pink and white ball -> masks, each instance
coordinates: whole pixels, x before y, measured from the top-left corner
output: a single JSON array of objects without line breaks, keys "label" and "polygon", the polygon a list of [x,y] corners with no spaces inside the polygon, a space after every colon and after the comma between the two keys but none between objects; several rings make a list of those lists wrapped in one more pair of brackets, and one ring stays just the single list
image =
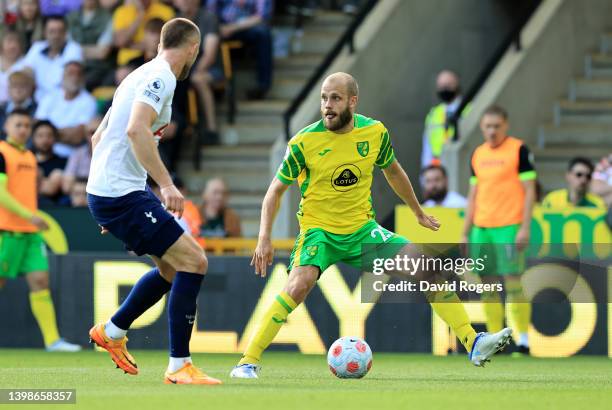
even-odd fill
[{"label": "pink and white ball", "polygon": [[362,339],[355,337],[342,337],[334,342],[331,346],[328,352],[327,359],[330,371],[339,378],[363,378],[368,372],[372,365],[372,352],[368,344]]}]

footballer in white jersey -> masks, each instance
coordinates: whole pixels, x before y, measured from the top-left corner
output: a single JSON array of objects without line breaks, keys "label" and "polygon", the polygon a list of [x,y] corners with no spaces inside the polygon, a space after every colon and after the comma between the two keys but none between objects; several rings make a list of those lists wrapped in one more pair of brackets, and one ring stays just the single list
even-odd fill
[{"label": "footballer in white jersey", "polygon": [[[157,57],[131,73],[116,90],[111,108],[92,138],[92,161],[87,189],[89,210],[104,232],[109,232],[125,243],[126,247],[139,255],[148,254],[157,266],[142,276],[117,311],[107,322],[94,325],[89,332],[91,341],[109,352],[112,360],[127,374],[138,375],[138,366],[126,348],[127,332],[133,322],[168,293],[168,303],[170,358],[163,383],[209,385],[222,383],[191,364],[189,342],[196,312],[196,303],[202,279],[207,269],[207,260],[203,250],[190,234],[186,234],[170,212],[182,215],[184,199],[174,184],[160,157],[157,146],[164,129],[170,121],[172,100],[177,80],[185,80],[199,53],[201,37],[198,27],[192,21],[182,18],[174,18],[163,25]],[[146,185],[147,174],[159,185],[161,199],[157,198]]]}]

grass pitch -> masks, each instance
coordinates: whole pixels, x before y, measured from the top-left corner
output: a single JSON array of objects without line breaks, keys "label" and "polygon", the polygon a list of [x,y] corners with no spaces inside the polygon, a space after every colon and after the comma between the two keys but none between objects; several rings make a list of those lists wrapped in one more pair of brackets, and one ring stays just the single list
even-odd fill
[{"label": "grass pitch", "polygon": [[[228,378],[228,373],[238,359],[238,355],[194,354],[194,363],[210,374],[223,380],[223,386],[180,386],[163,384],[163,372],[167,363],[166,351],[132,351],[139,364],[140,375],[134,376],[126,375],[114,366],[107,354],[90,351],[74,354],[51,353],[35,350],[18,350],[2,349],[0,353],[0,388],[75,388],[77,392],[77,405],[54,405],[50,408],[88,409],[227,409],[264,410],[325,409],[470,409],[513,409],[609,409],[612,402],[612,361],[604,357],[575,357],[567,359],[541,359],[498,356],[483,369],[473,367],[464,356],[434,357],[430,355],[398,354],[374,354],[373,368],[365,378],[360,380],[340,380],[330,374],[324,357],[272,352],[264,354],[264,367],[259,380],[236,380]],[[47,407],[38,404],[12,406],[21,409]],[[0,410],[11,407],[0,403]]]}]

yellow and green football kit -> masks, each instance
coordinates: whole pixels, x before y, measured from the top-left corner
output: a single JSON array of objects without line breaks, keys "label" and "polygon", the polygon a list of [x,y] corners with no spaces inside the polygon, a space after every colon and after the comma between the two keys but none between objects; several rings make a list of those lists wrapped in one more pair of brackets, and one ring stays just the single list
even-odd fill
[{"label": "yellow and green football kit", "polygon": [[[392,164],[395,158],[388,132],[381,122],[355,113],[353,130],[342,135],[327,130],[321,120],[303,129],[289,141],[286,155],[275,176],[286,185],[298,180],[302,197],[297,215],[301,229],[291,255],[289,268],[307,265],[318,266],[321,274],[331,265],[341,261],[360,268],[365,246],[368,253],[374,250],[378,257],[393,257],[409,240],[387,230],[376,223],[371,197],[371,189],[374,167],[385,168]],[[298,305],[287,292],[281,292],[272,302],[256,331],[252,336],[239,365],[259,363],[262,353],[271,343],[288,316]],[[453,330],[467,349],[471,350],[476,334],[462,305],[455,293],[442,292],[430,296],[432,308]]]},{"label": "yellow and green football kit", "polygon": [[289,141],[285,157],[275,176],[286,185],[298,181],[302,197],[297,215],[301,227],[291,256],[289,270],[294,266],[312,265],[320,267],[321,274],[329,266],[339,261],[343,261],[357,267],[361,267],[360,255],[364,244],[394,244],[395,254],[408,240],[381,227],[375,222],[371,196],[371,188],[375,166],[384,169],[396,160],[388,132],[381,122],[355,113],[353,130],[345,134],[338,134],[326,129],[322,120],[303,129]]}]

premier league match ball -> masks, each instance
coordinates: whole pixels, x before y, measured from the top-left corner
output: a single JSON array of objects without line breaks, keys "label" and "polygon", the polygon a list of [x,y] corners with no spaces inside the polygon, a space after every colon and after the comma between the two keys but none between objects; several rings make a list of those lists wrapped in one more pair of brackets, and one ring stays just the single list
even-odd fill
[{"label": "premier league match ball", "polygon": [[372,365],[372,353],[368,344],[362,339],[355,337],[342,337],[334,342],[331,346],[328,352],[327,359],[330,371],[339,378],[363,378],[368,372]]}]

